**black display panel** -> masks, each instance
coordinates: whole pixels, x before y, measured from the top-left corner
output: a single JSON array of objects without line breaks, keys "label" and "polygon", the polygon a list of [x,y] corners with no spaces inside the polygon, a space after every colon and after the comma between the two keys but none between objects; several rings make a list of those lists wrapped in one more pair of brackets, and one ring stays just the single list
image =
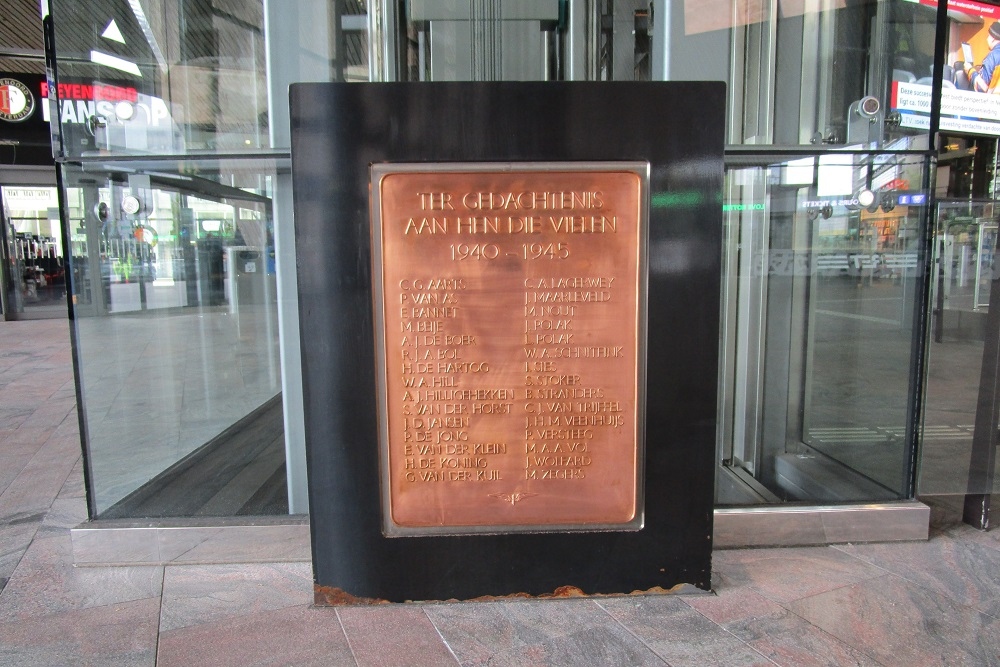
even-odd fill
[{"label": "black display panel", "polygon": [[45,119],[47,86],[45,76],[35,74],[0,72],[0,165],[54,165],[49,124]]},{"label": "black display panel", "polygon": [[[297,84],[291,87],[292,151],[306,439],[316,602],[323,604],[375,599],[392,601],[454,599],[523,594],[550,595],[571,586],[588,594],[630,593],[689,584],[708,590],[710,583],[717,390],[725,87],[720,83],[565,83],[483,83]],[[380,450],[380,358],[375,314],[379,307],[372,242],[372,166],[459,164],[544,164],[559,172],[561,163],[598,165],[625,162],[648,164],[643,270],[642,395],[641,522],[622,529],[512,532],[480,526],[470,535],[387,535]],[[413,230],[447,228],[445,224],[417,220]],[[506,307],[497,310],[497,318],[524,317]],[[592,193],[579,201],[604,201]]]}]

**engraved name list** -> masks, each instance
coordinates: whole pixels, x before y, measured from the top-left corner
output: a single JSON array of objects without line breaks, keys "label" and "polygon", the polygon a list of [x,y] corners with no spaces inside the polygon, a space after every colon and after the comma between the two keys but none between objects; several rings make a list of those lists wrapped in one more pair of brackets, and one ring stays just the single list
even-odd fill
[{"label": "engraved name list", "polygon": [[484,165],[438,167],[387,165],[373,167],[373,246],[375,250],[375,311],[381,369],[380,390],[382,466],[388,529],[480,530],[634,528],[640,511],[638,470],[641,453],[642,271],[644,166],[611,164],[582,167],[514,165],[505,170]]}]

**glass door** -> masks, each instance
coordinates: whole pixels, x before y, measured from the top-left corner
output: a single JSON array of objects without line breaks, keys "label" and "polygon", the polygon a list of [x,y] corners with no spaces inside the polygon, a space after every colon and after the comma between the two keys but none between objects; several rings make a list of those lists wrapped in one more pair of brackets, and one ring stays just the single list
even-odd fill
[{"label": "glass door", "polygon": [[911,492],[912,434],[913,348],[920,329],[918,314],[922,230],[928,216],[924,194],[912,195],[908,184],[926,168],[924,156],[894,156],[889,174],[894,174],[890,188],[868,178],[877,155],[836,153],[747,166],[729,159],[724,302],[724,393],[721,406],[719,503],[726,504],[785,501],[842,502],[904,498]]}]

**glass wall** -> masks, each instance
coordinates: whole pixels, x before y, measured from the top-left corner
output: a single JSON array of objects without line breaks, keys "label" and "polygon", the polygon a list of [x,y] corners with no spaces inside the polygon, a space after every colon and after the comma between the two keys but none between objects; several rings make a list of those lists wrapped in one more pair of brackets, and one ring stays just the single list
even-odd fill
[{"label": "glass wall", "polygon": [[[48,93],[58,122],[65,239],[71,259],[72,297],[94,516],[173,516],[306,512],[297,304],[288,148],[287,85],[294,81],[587,80],[596,81],[719,80],[728,83],[727,164],[718,447],[720,504],[852,502],[912,497],[929,251],[932,160],[929,115],[937,3],[890,0],[651,1],[647,0],[436,1],[278,0],[52,0],[56,80]],[[960,91],[964,68],[949,67],[942,86]],[[971,19],[955,35],[977,45]]]},{"label": "glass wall", "polygon": [[198,177],[181,174],[180,164],[128,162],[119,165],[110,160],[100,164],[62,164],[62,179],[67,192],[77,365],[87,437],[92,502],[101,517],[279,514],[288,513],[280,398],[280,364],[275,306],[276,287],[271,190],[277,167],[256,162],[200,160]]},{"label": "glass wall", "polygon": [[981,478],[976,476],[977,448],[974,444],[981,377],[988,334],[987,319],[989,315],[991,286],[995,277],[995,258],[997,235],[997,219],[994,201],[959,201],[943,198],[940,202],[934,256],[936,271],[931,302],[933,307],[932,333],[929,343],[929,362],[920,482],[920,493],[939,495],[981,494],[995,492],[996,474]]},{"label": "glass wall", "polygon": [[47,90],[61,141],[59,167],[64,199],[63,218],[72,282],[73,326],[92,515],[99,518],[285,514],[297,509],[290,507],[279,342],[276,190],[288,179],[288,152],[271,149],[263,2],[132,2],[106,0],[93,3],[52,2],[55,79]]},{"label": "glass wall", "polygon": [[775,2],[756,4],[720,1],[709,8],[686,2],[683,23],[681,44],[688,46],[716,37],[717,49],[726,44],[729,61],[716,64],[729,82],[729,103],[723,297],[723,324],[717,500],[720,505],[861,502],[907,498],[913,494],[916,403],[921,378],[916,351],[923,336],[922,303],[926,297],[927,237],[931,200],[928,176],[932,163],[927,123],[913,121],[900,106],[898,81],[905,66],[925,75],[904,78],[930,96],[936,7],[892,1],[848,3]]}]

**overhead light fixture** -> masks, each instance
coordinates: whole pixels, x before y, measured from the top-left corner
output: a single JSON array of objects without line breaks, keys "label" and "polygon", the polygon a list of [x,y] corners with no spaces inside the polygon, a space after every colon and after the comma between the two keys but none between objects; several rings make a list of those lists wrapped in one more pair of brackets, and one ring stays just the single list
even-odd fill
[{"label": "overhead light fixture", "polygon": [[122,211],[129,215],[134,215],[140,211],[142,207],[142,204],[138,197],[131,195],[127,195],[122,199],[122,203],[121,205]]},{"label": "overhead light fixture", "polygon": [[857,194],[857,198],[859,205],[866,208],[872,205],[875,200],[875,194],[870,190],[866,188],[862,190]]},{"label": "overhead light fixture", "polygon": [[96,64],[106,66],[121,71],[132,74],[141,78],[142,74],[137,65],[133,62],[104,53],[93,50],[90,53],[90,60]]},{"label": "overhead light fixture", "polygon": [[106,39],[120,43],[125,44],[125,40],[115,20],[111,19],[101,36]]},{"label": "overhead light fixture", "polygon": [[127,0],[134,17],[148,44],[161,70],[166,72],[168,68],[168,64],[156,39],[141,5],[140,0]]},{"label": "overhead light fixture", "polygon": [[123,100],[116,103],[114,109],[116,118],[121,121],[127,121],[133,118],[135,113],[135,107],[128,101]]}]

